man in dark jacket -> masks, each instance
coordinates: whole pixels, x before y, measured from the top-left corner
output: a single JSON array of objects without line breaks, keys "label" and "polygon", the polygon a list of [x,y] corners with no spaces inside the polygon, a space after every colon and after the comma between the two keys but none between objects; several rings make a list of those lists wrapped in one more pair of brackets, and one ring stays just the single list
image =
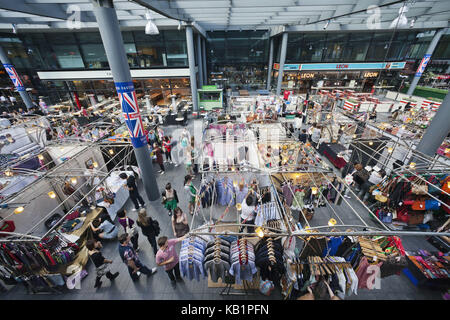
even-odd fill
[{"label": "man in dark jacket", "polygon": [[302,131],[299,135],[299,141],[305,143],[306,143],[308,136],[306,129],[302,129]]}]

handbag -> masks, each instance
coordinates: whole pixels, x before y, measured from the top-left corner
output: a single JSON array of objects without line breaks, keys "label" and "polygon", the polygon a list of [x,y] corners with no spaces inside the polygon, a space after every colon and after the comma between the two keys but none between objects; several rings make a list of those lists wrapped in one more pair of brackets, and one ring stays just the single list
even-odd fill
[{"label": "handbag", "polygon": [[413,225],[422,224],[424,219],[424,214],[419,212],[409,212],[408,214],[409,218],[408,223],[409,225]]},{"label": "handbag", "polygon": [[136,223],[135,225],[134,223],[132,227],[129,227],[129,220],[127,217],[126,222],[127,222],[125,230],[128,236],[131,237],[135,236],[136,235],[138,231],[136,227]]},{"label": "handbag", "polygon": [[388,198],[385,195],[381,194],[377,194],[375,197],[376,200],[383,203],[387,202]]},{"label": "handbag", "polygon": [[415,200],[411,207],[412,209],[413,210],[418,211],[422,211],[426,210],[425,205],[425,201],[419,200]]},{"label": "handbag", "polygon": [[444,192],[449,193],[450,193],[450,175],[446,177],[443,181],[443,183],[441,188]]},{"label": "handbag", "polygon": [[439,201],[438,201],[434,199],[428,199],[430,200],[425,200],[425,210],[438,210],[440,209],[440,205]]},{"label": "handbag", "polygon": [[423,181],[418,178],[415,179],[415,180],[411,182],[411,191],[413,194],[420,195],[426,195],[428,191],[428,186],[427,188],[426,182]]}]

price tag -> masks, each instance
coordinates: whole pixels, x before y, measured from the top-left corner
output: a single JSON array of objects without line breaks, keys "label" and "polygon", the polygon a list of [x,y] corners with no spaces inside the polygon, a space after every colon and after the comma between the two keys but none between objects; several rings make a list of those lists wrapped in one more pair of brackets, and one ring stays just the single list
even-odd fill
[{"label": "price tag", "polygon": [[377,256],[374,256],[373,259],[374,262],[378,261],[377,260]]}]

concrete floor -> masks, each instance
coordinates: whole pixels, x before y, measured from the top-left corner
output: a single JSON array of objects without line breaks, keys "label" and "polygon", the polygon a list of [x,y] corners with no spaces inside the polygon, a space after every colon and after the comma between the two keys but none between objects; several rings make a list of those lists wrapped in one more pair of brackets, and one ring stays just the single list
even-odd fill
[{"label": "concrete floor", "polygon": [[[136,283],[132,282],[125,265],[121,260],[118,254],[118,242],[114,240],[109,242],[105,241],[103,251],[104,256],[114,261],[111,268],[112,272],[119,271],[119,276],[113,284],[104,276],[103,285],[100,289],[94,289],[95,275],[95,267],[89,262],[87,266],[88,276],[81,281],[81,290],[71,290],[67,293],[61,294],[40,294],[32,295],[28,294],[23,286],[19,285],[13,288],[9,292],[0,294],[0,300],[11,300],[26,299],[33,300],[155,300],[227,300],[232,299],[247,300],[254,299],[263,300],[282,299],[280,292],[275,289],[270,297],[265,296],[255,291],[255,295],[241,296],[224,296],[220,295],[221,288],[209,288],[206,279],[199,282],[186,280],[182,283],[178,284],[176,289],[172,288],[168,277],[161,266],[156,274],[148,278],[143,274]],[[351,300],[417,300],[442,299],[442,292],[414,286],[405,274],[381,279],[381,290],[358,290],[358,295],[352,295],[346,299]],[[183,165],[176,167],[166,164],[166,174],[162,175],[156,172],[158,166],[154,166],[159,189],[162,190],[167,182],[171,182],[172,186],[177,190],[180,200],[180,207],[187,213],[187,201],[183,188],[183,181],[186,170]],[[152,202],[147,201],[147,212],[159,221],[161,228],[161,235],[173,236],[169,217],[159,200]],[[140,233],[139,240],[141,261],[149,267],[155,267],[155,260],[153,252],[146,238]],[[404,237],[403,243],[406,250],[425,249],[431,251],[437,251],[422,237]],[[346,224],[361,224],[361,220],[344,204],[334,207]],[[330,216],[330,210],[326,208],[319,208],[314,217],[318,224],[328,220]],[[130,211],[133,207],[130,199],[125,206],[131,218],[137,218],[137,212]],[[364,211],[359,203],[353,198],[348,200],[359,213]],[[361,213],[362,218],[370,225],[375,223]],[[173,126],[165,128],[167,134],[176,128]],[[199,186],[201,180],[197,177],[194,183]],[[189,127],[192,131],[193,124],[191,120]],[[140,184],[141,195],[145,194]],[[189,222],[192,218],[188,213]]]}]

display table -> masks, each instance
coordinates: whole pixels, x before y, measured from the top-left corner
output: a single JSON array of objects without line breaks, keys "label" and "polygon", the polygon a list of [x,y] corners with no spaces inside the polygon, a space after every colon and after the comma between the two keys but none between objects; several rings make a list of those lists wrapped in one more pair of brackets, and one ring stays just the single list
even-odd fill
[{"label": "display table", "polygon": [[86,215],[83,224],[80,228],[68,233],[61,233],[66,239],[79,245],[81,245],[85,239],[89,231],[89,227],[90,223],[102,213],[103,209],[104,208],[99,208],[97,207],[92,210],[88,213]]},{"label": "display table", "polygon": [[339,153],[343,151],[347,151],[345,147],[339,144],[335,143],[322,143],[319,148],[318,152],[323,155],[335,166],[339,169],[343,168],[347,163],[343,158],[338,156]]},{"label": "display table", "polygon": [[[128,176],[134,173],[131,171],[113,171],[110,175],[105,181],[107,186],[111,192],[115,193],[114,203],[111,205],[103,201],[96,204],[99,206],[105,207],[112,221],[114,221],[116,217],[117,213],[124,205],[129,198],[129,191],[123,187],[125,181],[119,178],[119,173],[125,172]],[[139,172],[137,166],[132,168],[137,171],[135,172]]]}]

